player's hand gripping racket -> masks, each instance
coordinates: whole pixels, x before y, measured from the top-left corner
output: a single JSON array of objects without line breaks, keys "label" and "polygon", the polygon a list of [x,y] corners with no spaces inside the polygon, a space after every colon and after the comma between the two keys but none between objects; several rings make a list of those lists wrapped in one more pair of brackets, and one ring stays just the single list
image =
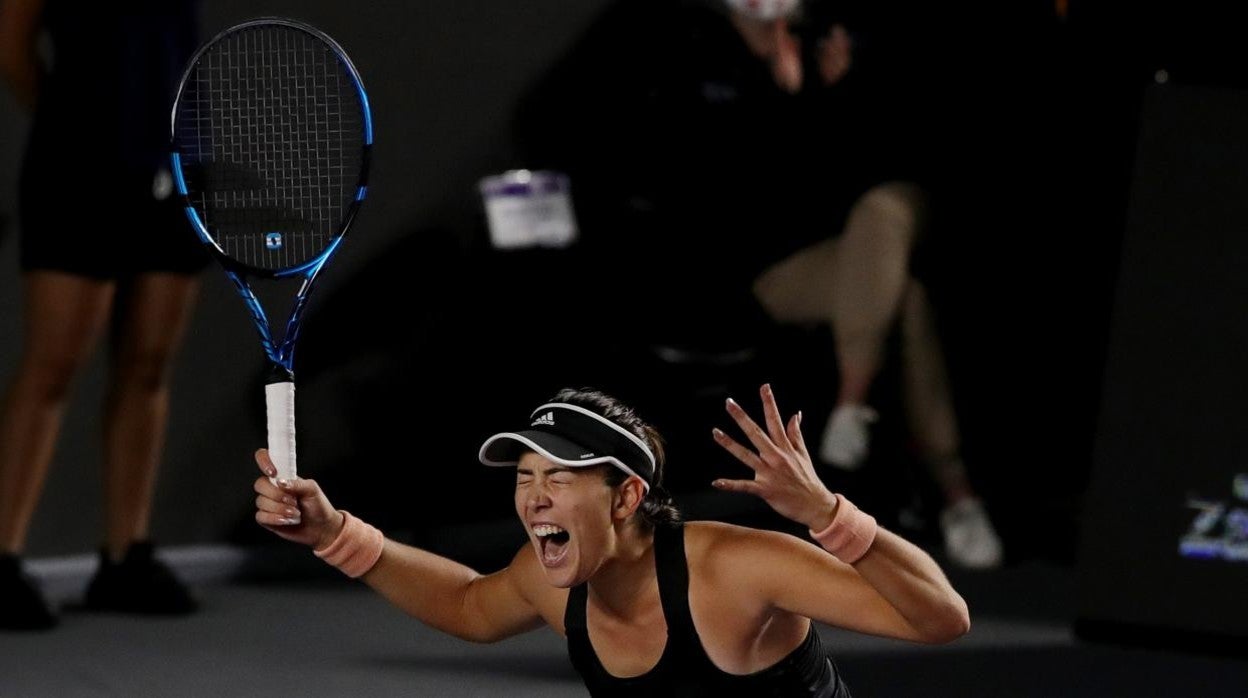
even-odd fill
[{"label": "player's hand gripping racket", "polygon": [[[372,132],[369,102],[357,71],[341,47],[321,30],[288,19],[261,18],[227,29],[205,44],[192,58],[184,74],[172,110],[172,171],[192,226],[246,301],[272,368],[266,389],[269,452],[281,479],[296,477],[293,355],[302,313],[317,275],[338,248],[365,195]],[[281,339],[274,338],[264,311],[248,283],[253,278],[302,279]]]}]

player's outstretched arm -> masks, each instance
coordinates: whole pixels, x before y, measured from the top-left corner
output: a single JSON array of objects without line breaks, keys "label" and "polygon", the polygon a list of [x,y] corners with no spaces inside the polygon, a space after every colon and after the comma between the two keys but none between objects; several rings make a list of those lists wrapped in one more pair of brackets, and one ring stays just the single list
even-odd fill
[{"label": "player's outstretched arm", "polygon": [[264,475],[255,480],[257,523],[285,539],[308,546],[323,558],[351,576],[358,577],[404,612],[439,630],[470,641],[493,642],[541,626],[542,619],[521,588],[521,567],[532,552],[526,545],[508,568],[487,576],[450,559],[384,538],[376,529],[333,507],[317,483],[312,479],[270,480],[277,472],[264,448],[256,452],[256,461]]}]

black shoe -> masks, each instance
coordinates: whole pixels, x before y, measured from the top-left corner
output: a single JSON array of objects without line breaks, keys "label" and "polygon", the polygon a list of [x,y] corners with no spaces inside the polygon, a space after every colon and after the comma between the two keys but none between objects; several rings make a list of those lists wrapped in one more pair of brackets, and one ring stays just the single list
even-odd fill
[{"label": "black shoe", "polygon": [[184,615],[194,612],[198,606],[186,587],[163,562],[155,557],[153,544],[149,541],[131,543],[120,563],[110,561],[106,550],[101,549],[99,567],[86,592],[85,607],[90,610],[155,615]]},{"label": "black shoe", "polygon": [[20,558],[11,554],[0,554],[0,630],[47,630],[57,625],[58,620],[32,578],[22,573]]}]

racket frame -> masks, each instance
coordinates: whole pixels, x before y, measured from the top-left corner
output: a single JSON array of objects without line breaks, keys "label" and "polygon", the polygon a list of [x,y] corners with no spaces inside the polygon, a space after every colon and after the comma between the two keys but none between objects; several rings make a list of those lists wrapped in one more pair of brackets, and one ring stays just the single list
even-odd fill
[{"label": "racket frame", "polygon": [[[296,478],[294,427],[294,349],[309,295],[320,272],[337,251],[351,226],[367,193],[373,136],[371,106],[359,72],[342,47],[328,34],[305,23],[282,17],[259,17],[227,28],[202,45],[190,59],[181,77],[171,111],[170,149],[171,169],[175,185],[192,228],[210,254],[220,265],[245,303],[260,337],[262,347],[270,365],[266,388],[270,455],[278,467],[278,477],[290,479]],[[356,193],[344,213],[337,232],[321,252],[311,259],[289,268],[268,269],[246,264],[228,256],[213,238],[191,200],[183,171],[177,140],[178,112],[187,82],[194,75],[202,57],[221,41],[235,33],[259,26],[280,25],[310,34],[332,51],[352,81],[359,99],[363,132],[363,142]],[[281,340],[275,340],[269,319],[249,283],[249,278],[282,279],[302,279],[289,313]]]}]

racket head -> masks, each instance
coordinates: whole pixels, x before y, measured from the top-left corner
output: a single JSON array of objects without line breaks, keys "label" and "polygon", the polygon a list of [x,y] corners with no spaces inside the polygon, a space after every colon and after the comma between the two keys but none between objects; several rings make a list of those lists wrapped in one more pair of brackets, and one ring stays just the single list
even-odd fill
[{"label": "racket head", "polygon": [[227,270],[275,278],[314,273],[338,247],[365,196],[372,138],[371,110],[359,73],[343,49],[323,31],[289,18],[258,18],[226,29],[201,47],[188,63],[171,110],[172,161],[175,182],[194,230]]}]

